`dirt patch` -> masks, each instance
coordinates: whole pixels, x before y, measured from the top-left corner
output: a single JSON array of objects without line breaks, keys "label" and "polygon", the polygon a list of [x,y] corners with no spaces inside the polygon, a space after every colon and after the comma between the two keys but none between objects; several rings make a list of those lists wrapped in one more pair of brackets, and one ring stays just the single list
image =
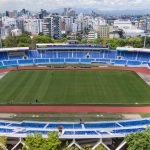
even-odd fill
[{"label": "dirt patch", "polygon": [[126,120],[132,120],[137,119],[141,119],[141,116],[138,114],[122,114],[122,118]]}]

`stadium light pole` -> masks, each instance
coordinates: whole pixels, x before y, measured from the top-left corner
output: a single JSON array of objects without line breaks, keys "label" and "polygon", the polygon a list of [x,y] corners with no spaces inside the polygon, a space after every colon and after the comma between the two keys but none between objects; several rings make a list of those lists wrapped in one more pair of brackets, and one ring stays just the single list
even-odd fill
[{"label": "stadium light pole", "polygon": [[146,47],[147,39],[147,35],[149,34],[145,33],[144,42],[144,48]]},{"label": "stadium light pole", "polygon": [[144,42],[144,49],[146,46],[146,42],[147,38],[145,33]]}]

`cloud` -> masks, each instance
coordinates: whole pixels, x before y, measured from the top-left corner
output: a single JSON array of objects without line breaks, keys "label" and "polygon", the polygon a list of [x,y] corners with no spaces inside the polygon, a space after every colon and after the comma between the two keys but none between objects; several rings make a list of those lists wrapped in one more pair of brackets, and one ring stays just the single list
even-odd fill
[{"label": "cloud", "polygon": [[0,0],[0,10],[4,11],[7,10],[13,10],[25,8],[30,10],[37,11],[35,10],[46,9],[48,10],[62,8],[66,7],[81,8],[93,8],[101,10],[118,9],[141,9],[145,8],[145,9],[150,7],[150,0]]}]

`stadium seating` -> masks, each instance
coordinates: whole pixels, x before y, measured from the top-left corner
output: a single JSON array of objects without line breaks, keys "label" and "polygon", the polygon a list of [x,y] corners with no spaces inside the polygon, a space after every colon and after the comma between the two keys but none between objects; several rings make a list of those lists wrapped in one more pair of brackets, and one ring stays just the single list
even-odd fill
[{"label": "stadium seating", "polygon": [[121,59],[132,60],[136,60],[137,54],[137,52],[118,52],[118,56],[121,56],[123,58]]},{"label": "stadium seating", "polygon": [[36,50],[29,50],[31,51],[27,51],[26,54],[29,58],[41,58],[40,52]]},{"label": "stadium seating", "polygon": [[22,59],[24,57],[22,56],[9,56],[10,61],[11,60]]},{"label": "stadium seating", "polygon": [[5,66],[26,65],[38,64],[59,63],[88,63],[111,63],[115,65],[124,66],[126,65],[131,66],[137,66],[146,65],[148,66],[150,62],[150,53],[146,52],[129,51],[109,50],[107,45],[103,47],[103,46],[87,44],[71,44],[67,45],[56,44],[52,45],[48,45],[46,50],[42,49],[42,46],[41,49],[39,44],[39,50],[26,50],[19,55],[18,56],[14,50],[14,56],[12,50],[10,55],[6,52],[0,52],[0,58],[1,64],[0,62],[0,67]]},{"label": "stadium seating", "polygon": [[0,128],[0,133],[13,133],[14,132],[13,129],[4,128]]},{"label": "stadium seating", "polygon": [[8,56],[6,52],[1,52],[0,56],[0,60],[8,60]]},{"label": "stadium seating", "polygon": [[0,62],[0,67],[4,66],[3,65],[3,62]]},{"label": "stadium seating", "polygon": [[117,53],[117,51],[116,50],[112,50],[112,52],[110,49],[109,51],[105,51],[105,53],[104,58],[115,59],[116,59]]},{"label": "stadium seating", "polygon": [[28,134],[41,133],[43,135],[45,135],[49,132],[51,131],[36,130],[28,130],[26,131],[20,131],[15,133],[18,134]]},{"label": "stadium seating", "polygon": [[44,128],[46,125],[46,123],[41,123],[27,122],[23,122],[21,123],[13,123],[9,125],[12,127],[16,127],[29,128]]},{"label": "stadium seating", "polygon": [[17,135],[17,136],[22,137],[29,134],[40,133],[44,136],[49,132],[56,131],[58,131],[58,128],[62,127],[62,132],[61,137],[66,136],[70,138],[71,137],[75,137],[77,138],[79,136],[85,138],[85,136],[88,136],[88,138],[99,137],[99,136],[104,138],[113,137],[123,137],[127,134],[132,133],[144,131],[149,124],[150,126],[150,118],[146,118],[148,119],[130,120],[119,121],[91,122],[85,122],[81,123],[77,122],[42,122],[38,121],[34,122],[30,121],[25,121],[21,122],[17,121],[0,121],[0,134],[3,135],[10,137]]},{"label": "stadium seating", "polygon": [[127,65],[136,66],[141,65],[141,62],[139,61],[128,61]]},{"label": "stadium seating", "polygon": [[150,125],[150,120],[144,119],[146,120],[141,120],[131,121],[119,122],[119,124],[125,127],[134,126],[148,125]]},{"label": "stadium seating", "polygon": [[51,63],[64,63],[65,61],[63,58],[53,59],[51,57],[50,62]]},{"label": "stadium seating", "polygon": [[47,63],[48,64],[50,62],[49,59],[34,59],[34,63],[39,64],[46,64]]},{"label": "stadium seating", "polygon": [[18,60],[19,65],[30,65],[31,64],[32,66],[33,62],[34,64],[33,59],[29,59],[27,60]]},{"label": "stadium seating", "polygon": [[116,60],[113,62],[117,65],[126,65],[127,61],[125,60]]},{"label": "stadium seating", "polygon": [[67,63],[79,63],[79,59],[71,58],[66,58],[65,61]]},{"label": "stadium seating", "polygon": [[80,63],[90,63],[95,60],[93,59],[82,59],[81,58]]},{"label": "stadium seating", "polygon": [[111,62],[110,61],[110,59],[96,59],[96,62],[107,63]]},{"label": "stadium seating", "polygon": [[81,128],[82,128],[81,124],[75,124],[71,123],[73,124],[61,123],[51,123],[46,127],[49,128],[57,128],[61,126],[62,127],[68,129],[73,129],[76,128],[74,129]]},{"label": "stadium seating", "polygon": [[12,60],[8,61],[3,61],[5,67],[6,66],[14,66],[18,65],[17,62],[17,60]]},{"label": "stadium seating", "polygon": [[121,127],[116,123],[113,122],[109,123],[88,123],[84,124],[84,127],[87,128],[110,128]]},{"label": "stadium seating", "polygon": [[111,133],[114,134],[126,134],[131,133],[140,132],[145,130],[145,128],[135,128],[131,129],[122,129],[112,130]]}]

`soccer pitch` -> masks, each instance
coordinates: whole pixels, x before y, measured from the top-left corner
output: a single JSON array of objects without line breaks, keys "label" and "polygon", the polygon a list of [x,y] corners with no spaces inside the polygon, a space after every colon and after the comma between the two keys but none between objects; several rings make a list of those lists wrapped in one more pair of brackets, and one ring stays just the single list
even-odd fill
[{"label": "soccer pitch", "polygon": [[119,104],[123,104],[146,103],[150,103],[150,88],[136,73],[129,71],[116,71],[106,70],[100,71],[84,70],[80,71],[74,70],[55,70],[51,71],[45,70],[38,71],[32,70],[28,70],[26,71],[14,71],[9,73],[0,80],[0,103],[33,103],[37,102],[38,103],[61,104]]}]

